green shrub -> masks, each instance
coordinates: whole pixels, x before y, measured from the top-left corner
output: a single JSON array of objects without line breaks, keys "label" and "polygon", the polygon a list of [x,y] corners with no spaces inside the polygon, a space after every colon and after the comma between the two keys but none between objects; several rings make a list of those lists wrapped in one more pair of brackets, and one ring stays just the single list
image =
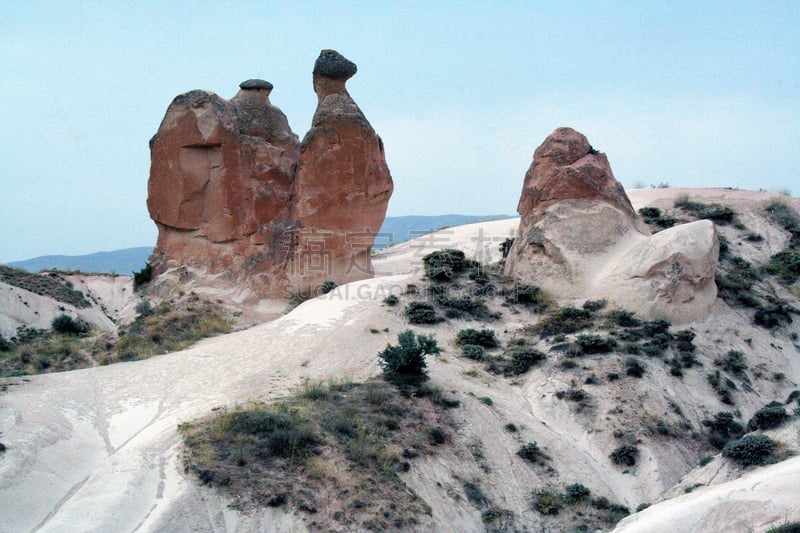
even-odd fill
[{"label": "green shrub", "polygon": [[334,281],[330,280],[326,280],[320,285],[319,289],[319,293],[322,295],[329,293],[335,289],[336,289],[338,285]]},{"label": "green shrub", "polygon": [[151,265],[148,262],[141,270],[133,272],[133,279],[134,289],[137,289],[146,284],[152,281],[153,274],[153,270]]},{"label": "green shrub", "polygon": [[644,366],[635,358],[629,358],[625,360],[626,375],[638,378],[642,378],[645,372]]},{"label": "green shrub", "polygon": [[537,313],[544,312],[551,304],[552,298],[540,288],[536,286],[521,284],[517,284],[512,288],[503,291],[503,295],[508,303],[513,304],[519,304],[529,308]]},{"label": "green shrub", "polygon": [[766,533],[800,533],[800,522],[788,522],[778,526],[770,528]]},{"label": "green shrub", "polygon": [[384,378],[395,383],[418,384],[428,379],[426,371],[427,365],[425,358],[428,355],[438,356],[440,352],[437,341],[431,336],[415,335],[413,331],[407,330],[398,335],[399,346],[389,345],[383,351],[378,354],[383,371]]},{"label": "green shrub", "polygon": [[405,309],[405,316],[411,324],[433,324],[442,320],[436,315],[435,310],[432,304],[428,302],[410,302]]},{"label": "green shrub", "polygon": [[679,221],[675,218],[664,215],[660,209],[655,207],[643,207],[638,211],[644,222],[649,225],[653,225],[659,228],[665,229],[674,226]]},{"label": "green shrub", "polygon": [[77,335],[84,333],[88,330],[88,327],[79,320],[76,320],[65,314],[57,315],[52,321],[51,326],[54,332],[62,334]]},{"label": "green shrub", "polygon": [[616,448],[609,456],[615,464],[627,466],[634,466],[638,458],[639,452],[636,446],[625,444],[627,445],[622,445]]},{"label": "green shrub", "polygon": [[504,357],[508,358],[505,364],[502,368],[503,374],[507,376],[512,376],[524,374],[533,366],[546,359],[546,355],[540,351],[528,346],[522,345],[510,345],[504,353]]},{"label": "green shrub", "polygon": [[489,310],[485,303],[481,300],[472,298],[470,296],[454,297],[450,297],[444,294],[440,294],[436,296],[436,303],[455,312],[451,314],[450,318],[456,318],[460,316],[460,312],[465,312],[476,318],[486,320],[495,318]]},{"label": "green shrub", "polygon": [[593,313],[603,309],[607,306],[607,302],[604,298],[599,300],[588,300],[583,303],[582,307],[583,309]]},{"label": "green shrub", "polygon": [[742,375],[748,367],[743,352],[735,350],[730,350],[722,357],[715,359],[714,364],[723,368],[723,369],[736,375]]},{"label": "green shrub", "polygon": [[483,361],[486,357],[486,351],[484,347],[479,345],[469,344],[465,344],[461,346],[462,354],[466,357],[478,361]]},{"label": "green shrub", "polygon": [[771,219],[788,231],[794,233],[800,231],[800,216],[790,207],[786,203],[779,201],[774,201],[766,206],[766,211]]},{"label": "green shrub", "polygon": [[559,495],[546,491],[540,491],[533,494],[533,506],[538,512],[544,515],[558,515],[563,506],[562,506]]},{"label": "green shrub", "polygon": [[622,327],[629,328],[637,327],[641,325],[641,321],[636,318],[634,313],[626,310],[614,310],[606,314],[607,319],[612,323]]},{"label": "green shrub", "polygon": [[521,447],[517,452],[518,456],[527,461],[534,463],[538,462],[544,458],[544,456],[536,442],[529,442]]},{"label": "green shrub", "polygon": [[590,354],[609,353],[615,348],[616,342],[613,338],[605,337],[595,334],[579,334],[576,339],[576,343],[584,354]]},{"label": "green shrub", "polygon": [[547,316],[533,327],[533,331],[539,333],[543,338],[561,334],[565,334],[574,333],[588,327],[591,323],[592,316],[590,312],[584,309],[579,309],[571,307],[566,307],[558,309]]},{"label": "green shrub", "polygon": [[787,420],[789,416],[783,406],[777,402],[772,402],[758,410],[748,422],[747,427],[748,431],[765,430],[777,428]]},{"label": "green shrub", "polygon": [[769,261],[763,267],[765,271],[777,277],[782,282],[786,284],[794,284],[800,277],[800,251],[792,250],[784,250],[770,257]]},{"label": "green shrub", "polygon": [[591,491],[582,484],[577,483],[566,486],[564,497],[564,501],[568,504],[573,505],[590,499]]},{"label": "green shrub", "polygon": [[476,345],[491,349],[499,346],[499,343],[495,335],[495,331],[488,329],[474,330],[476,329],[469,329],[461,330],[457,333],[456,340],[456,344],[460,346],[467,345]]},{"label": "green shrub", "polygon": [[433,252],[423,257],[427,277],[432,280],[442,282],[449,281],[473,263],[467,260],[463,251],[454,249],[445,249]]},{"label": "green shrub", "polygon": [[395,295],[390,295],[385,298],[384,297],[383,303],[389,306],[394,306],[399,303],[399,297]]},{"label": "green shrub", "polygon": [[718,449],[722,449],[726,443],[731,440],[739,438],[744,434],[744,430],[743,426],[734,420],[734,414],[727,412],[719,412],[714,415],[715,418],[703,420],[702,424],[709,428],[708,440],[711,445]]},{"label": "green shrub", "polygon": [[728,442],[723,448],[722,455],[730,459],[743,466],[764,464],[770,460],[772,455],[776,448],[775,442],[765,435],[745,435],[742,438]]}]

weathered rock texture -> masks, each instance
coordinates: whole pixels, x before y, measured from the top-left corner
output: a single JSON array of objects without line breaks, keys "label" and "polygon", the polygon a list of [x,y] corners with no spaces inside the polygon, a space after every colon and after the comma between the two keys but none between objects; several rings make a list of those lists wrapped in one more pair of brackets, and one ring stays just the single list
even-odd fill
[{"label": "weathered rock texture", "polygon": [[538,285],[562,298],[605,298],[647,317],[682,321],[694,319],[707,313],[716,296],[714,277],[718,256],[718,243],[712,225],[689,225],[663,232],[652,238],[645,224],[639,219],[621,185],[614,177],[606,155],[593,149],[584,135],[570,128],[558,128],[535,150],[533,161],[526,174],[518,209],[521,219],[518,233],[506,261],[505,272],[525,282]]},{"label": "weathered rock texture", "polygon": [[192,91],[175,98],[151,143],[151,168],[148,189],[148,209],[160,232],[151,261],[158,283],[177,282],[197,289],[206,286],[235,292],[238,299],[284,298],[295,290],[313,288],[326,279],[339,283],[371,277],[370,250],[382,222],[393,188],[381,141],[345,88],[345,81],[355,73],[357,66],[334,51],[323,50],[314,68],[314,88],[320,99],[311,130],[301,144],[281,110],[269,103],[272,84],[263,80],[246,80],[230,101],[208,91]]}]

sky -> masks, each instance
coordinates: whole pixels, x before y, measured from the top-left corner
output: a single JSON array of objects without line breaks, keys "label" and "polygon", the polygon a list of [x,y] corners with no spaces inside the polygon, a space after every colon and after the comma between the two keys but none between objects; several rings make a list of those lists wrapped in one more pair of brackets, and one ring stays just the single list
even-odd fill
[{"label": "sky", "polygon": [[387,215],[513,214],[534,149],[557,127],[570,126],[585,134],[593,146],[607,154],[616,178],[628,188],[663,183],[678,186],[800,191],[800,1],[786,1],[448,1],[254,2],[54,1],[0,1],[0,263],[52,254],[74,255],[154,244],[158,233],[146,209],[150,140],[175,95],[202,88],[230,99],[243,79],[262,78],[275,84],[270,100],[287,114],[292,129],[303,138],[317,105],[310,74],[320,49],[334,48],[359,66],[347,89],[383,139],[395,187]]}]

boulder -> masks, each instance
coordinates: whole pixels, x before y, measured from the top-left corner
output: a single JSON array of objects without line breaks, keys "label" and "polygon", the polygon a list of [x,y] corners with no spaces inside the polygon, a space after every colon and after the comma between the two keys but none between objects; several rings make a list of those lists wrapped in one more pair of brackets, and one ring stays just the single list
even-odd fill
[{"label": "boulder", "polygon": [[645,224],[639,220],[622,186],[614,177],[606,155],[594,150],[584,135],[570,128],[558,128],[535,150],[533,161],[526,174],[518,208],[521,218],[519,230],[506,260],[505,269],[506,274],[542,287],[562,297],[581,297],[589,290],[594,275],[607,258],[632,242],[645,238],[650,233]]},{"label": "boulder", "polygon": [[673,228],[651,237],[648,229],[636,214],[622,186],[614,177],[606,155],[593,149],[584,135],[570,128],[558,128],[535,150],[533,161],[526,175],[518,208],[521,217],[518,231],[505,262],[504,272],[525,283],[537,285],[561,299],[606,299],[616,305],[638,313],[643,319],[666,318],[676,323],[699,319],[708,312],[716,296],[714,277],[718,260],[719,244],[712,224],[706,221]]},{"label": "boulder", "polygon": [[384,156],[382,142],[345,89],[345,81],[356,72],[356,66],[336,52],[324,49],[314,67],[314,88],[320,100],[311,129],[301,144],[281,110],[270,103],[271,83],[257,78],[241,82],[239,92],[229,100],[207,91],[192,91],[174,98],[151,144],[151,166],[147,201],[150,214],[160,232],[151,260],[158,286],[224,289],[236,294],[237,299],[285,298],[300,285],[309,288],[329,279],[340,283],[371,276],[370,250],[384,218],[393,184]]},{"label": "boulder", "polygon": [[619,303],[645,317],[665,319],[673,323],[683,323],[702,318],[709,313],[717,297],[715,277],[719,256],[719,242],[712,221],[700,220],[664,230],[628,248],[610,268],[597,279],[593,293],[595,298],[605,298]]}]

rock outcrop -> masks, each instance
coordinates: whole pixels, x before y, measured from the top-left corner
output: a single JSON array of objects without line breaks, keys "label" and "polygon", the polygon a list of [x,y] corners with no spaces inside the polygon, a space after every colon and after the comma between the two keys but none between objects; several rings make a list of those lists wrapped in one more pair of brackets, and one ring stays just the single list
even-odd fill
[{"label": "rock outcrop", "polygon": [[614,177],[606,155],[593,149],[584,135],[570,128],[558,128],[535,150],[532,164],[526,174],[518,209],[521,219],[517,235],[506,260],[505,273],[525,282],[538,285],[561,298],[605,298],[649,318],[667,318],[674,321],[690,320],[706,314],[717,295],[714,277],[718,256],[718,242],[711,224],[689,225],[672,229],[651,237],[646,225],[639,219],[621,185]]},{"label": "rock outcrop", "polygon": [[311,130],[301,144],[281,110],[271,104],[269,96],[273,86],[268,81],[254,79],[243,82],[238,93],[228,101],[209,91],[192,91],[174,98],[151,144],[151,168],[148,189],[148,209],[160,232],[151,261],[158,283],[168,287],[177,283],[196,289],[207,287],[230,292],[239,300],[286,297],[294,290],[313,288],[326,279],[340,283],[372,276],[369,250],[383,221],[393,187],[380,139],[345,89],[345,81],[355,73],[356,66],[334,51],[323,50],[314,68],[314,88],[320,100]]}]

